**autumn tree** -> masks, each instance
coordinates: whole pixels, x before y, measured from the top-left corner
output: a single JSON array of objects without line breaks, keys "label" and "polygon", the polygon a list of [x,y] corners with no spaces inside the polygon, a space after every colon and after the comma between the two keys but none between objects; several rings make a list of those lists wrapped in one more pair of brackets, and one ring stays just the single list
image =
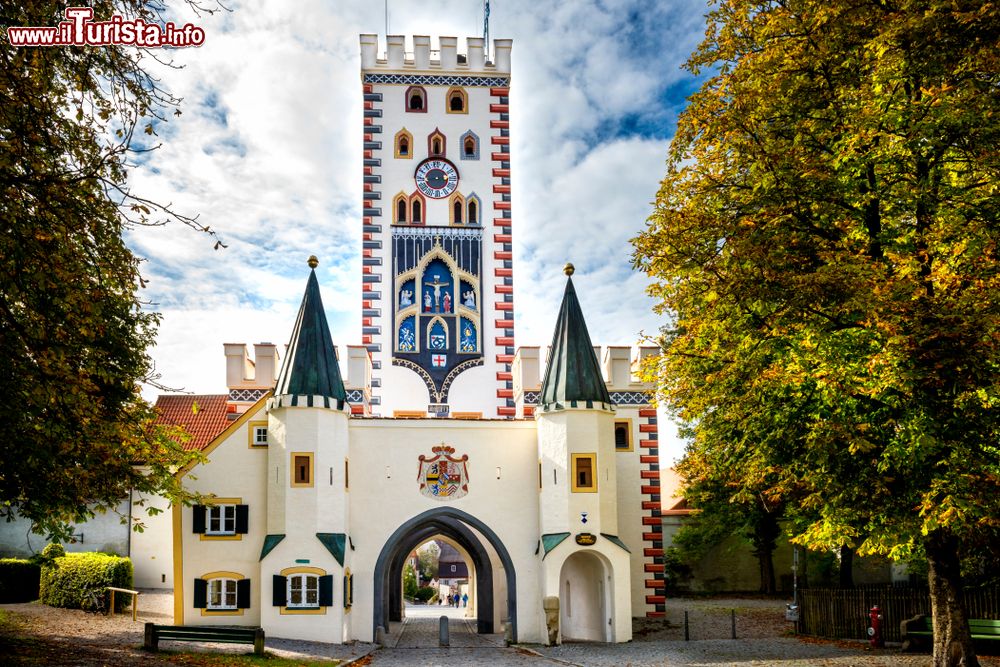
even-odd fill
[{"label": "autumn tree", "polygon": [[[735,459],[753,479],[765,478],[770,496],[794,509],[793,538],[806,546],[824,549],[855,548],[857,553],[926,558],[934,628],[934,665],[976,665],[962,595],[959,552],[1000,522],[1000,262],[1000,180],[1000,7],[966,0],[824,0],[725,0],[711,10],[705,39],[687,67],[708,77],[680,118],[668,166],[647,231],[635,239],[636,263],[656,280],[652,292],[672,323],[663,330],[664,358],[656,370],[664,398],[693,430],[692,455],[713,447],[729,454],[711,458],[720,467]],[[759,422],[741,439],[712,428],[713,415],[776,417],[776,438]],[[787,412],[796,413],[796,429],[788,433]]]},{"label": "autumn tree", "polygon": [[[0,51],[0,357],[2,465],[0,469],[0,516],[22,516],[34,522],[36,530],[64,539],[68,536],[67,522],[81,521],[118,505],[131,489],[181,500],[183,495],[172,471],[190,459],[177,440],[153,425],[153,410],[140,396],[140,384],[156,377],[146,349],[153,343],[158,319],[138,298],[139,260],[126,245],[122,234],[134,225],[157,224],[170,217],[205,232],[207,228],[129,190],[128,175],[137,154],[155,150],[155,127],[177,111],[179,100],[161,88],[150,67],[169,56],[168,51],[115,46],[13,48],[4,36]],[[4,3],[0,8],[0,26],[54,26],[64,19],[65,2]],[[93,2],[96,21],[116,15],[160,23],[162,6],[140,0]]]}]

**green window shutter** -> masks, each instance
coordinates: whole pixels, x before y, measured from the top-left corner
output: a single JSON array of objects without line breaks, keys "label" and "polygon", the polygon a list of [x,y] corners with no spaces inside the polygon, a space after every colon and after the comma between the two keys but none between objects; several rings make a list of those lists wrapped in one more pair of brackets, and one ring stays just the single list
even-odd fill
[{"label": "green window shutter", "polygon": [[238,581],[237,582],[237,608],[242,609],[249,609],[251,605],[250,597],[251,581],[250,579],[243,579]]},{"label": "green window shutter", "polygon": [[207,581],[203,579],[195,579],[193,591],[194,593],[194,602],[193,604],[194,608],[198,608],[203,609],[207,607]]},{"label": "green window shutter", "polygon": [[319,595],[318,604],[322,607],[328,607],[333,606],[333,575],[325,575],[319,577]]},{"label": "green window shutter", "polygon": [[235,510],[235,533],[240,534],[247,534],[249,531],[249,518],[248,505],[236,505]]},{"label": "green window shutter", "polygon": [[272,602],[273,606],[278,606],[283,607],[287,605],[287,578],[280,575],[273,575],[273,598]]},{"label": "green window shutter", "polygon": [[203,534],[206,532],[206,507],[202,505],[195,505],[193,508],[193,532]]}]

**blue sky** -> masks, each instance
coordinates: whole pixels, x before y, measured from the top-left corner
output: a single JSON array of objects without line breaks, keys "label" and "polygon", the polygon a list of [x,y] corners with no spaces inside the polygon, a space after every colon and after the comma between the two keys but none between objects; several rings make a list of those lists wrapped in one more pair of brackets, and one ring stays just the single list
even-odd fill
[{"label": "blue sky", "polygon": [[[184,99],[183,114],[156,130],[164,145],[129,176],[136,191],[201,217],[230,247],[214,252],[210,239],[176,224],[133,231],[129,243],[147,261],[142,268],[150,284],[143,294],[163,316],[157,345],[151,352],[165,385],[199,393],[225,392],[223,342],[287,342],[307,276],[306,258],[313,253],[321,259],[318,275],[336,345],[360,343],[361,108],[358,33],[378,32],[384,49],[385,20],[382,1],[360,0],[286,2],[264,0],[231,3],[232,13],[180,18],[204,28],[207,39],[203,47],[174,52],[183,69],[161,73],[165,86]],[[572,0],[493,0],[490,37],[513,38],[511,118],[516,340],[518,346],[549,343],[564,280],[562,265],[571,260],[578,268],[574,278],[595,344],[636,344],[642,331],[653,333],[661,323],[645,293],[647,278],[631,270],[629,238],[642,229],[664,172],[667,151],[683,101],[699,83],[680,67],[704,35],[704,0]],[[482,1],[389,1],[389,33],[458,36],[460,41],[482,33]]]}]

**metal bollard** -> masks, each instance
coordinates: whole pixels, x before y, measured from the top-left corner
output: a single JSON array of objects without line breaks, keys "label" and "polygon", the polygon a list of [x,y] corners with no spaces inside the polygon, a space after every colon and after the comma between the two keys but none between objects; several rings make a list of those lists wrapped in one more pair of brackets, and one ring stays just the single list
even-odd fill
[{"label": "metal bollard", "polygon": [[684,610],[684,640],[689,642],[689,631],[688,612]]},{"label": "metal bollard", "polygon": [[439,647],[448,647],[450,644],[448,617],[443,615],[439,619]]},{"label": "metal bollard", "polygon": [[735,640],[736,638],[736,618],[735,609],[731,609],[731,638]]}]

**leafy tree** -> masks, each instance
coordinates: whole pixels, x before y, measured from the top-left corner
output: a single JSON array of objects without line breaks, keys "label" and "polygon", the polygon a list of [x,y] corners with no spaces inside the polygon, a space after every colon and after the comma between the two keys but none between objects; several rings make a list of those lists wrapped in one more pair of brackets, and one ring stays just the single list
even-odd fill
[{"label": "leafy tree", "polygon": [[417,551],[419,564],[419,573],[422,581],[429,581],[436,578],[438,574],[438,569],[440,550],[434,542],[429,542]]},{"label": "leafy tree", "polygon": [[416,573],[411,563],[407,562],[403,571],[403,596],[409,599],[414,599],[418,591],[418,586]]},{"label": "leafy tree", "polygon": [[[691,448],[719,447],[730,454],[712,459],[720,467],[734,460],[791,508],[794,540],[817,549],[855,548],[862,555],[880,552],[898,560],[922,555],[927,563],[935,631],[934,665],[976,665],[962,595],[959,550],[996,526],[1000,515],[1000,262],[1000,195],[1000,62],[996,51],[1000,6],[969,0],[728,0],[713,7],[704,41],[687,66],[710,75],[680,118],[667,170],[648,229],[635,240],[635,262],[657,280],[652,291],[673,322],[663,333],[664,359],[656,370],[664,396],[695,432]],[[711,420],[717,414],[757,419],[746,437],[727,440]],[[768,418],[774,419],[776,436],[768,438]]]},{"label": "leafy tree", "polygon": [[[0,353],[0,384],[6,392],[0,411],[3,463],[0,475],[0,515],[11,518],[15,513],[34,521],[36,530],[64,540],[70,537],[66,522],[86,520],[97,511],[112,510],[131,489],[183,501],[184,496],[172,472],[192,458],[171,434],[153,426],[154,412],[139,394],[139,384],[156,379],[147,348],[153,343],[159,316],[145,309],[136,292],[141,281],[139,261],[122,240],[125,231],[135,225],[156,224],[172,217],[211,235],[210,229],[130,191],[127,177],[136,155],[154,150],[155,127],[179,104],[145,67],[165,56],[166,51],[111,46],[14,48],[4,39],[0,51]],[[64,17],[65,2],[4,3],[0,8],[0,24],[7,26],[56,26]],[[116,15],[159,22],[160,5],[139,0],[93,2],[96,21]]]}]

